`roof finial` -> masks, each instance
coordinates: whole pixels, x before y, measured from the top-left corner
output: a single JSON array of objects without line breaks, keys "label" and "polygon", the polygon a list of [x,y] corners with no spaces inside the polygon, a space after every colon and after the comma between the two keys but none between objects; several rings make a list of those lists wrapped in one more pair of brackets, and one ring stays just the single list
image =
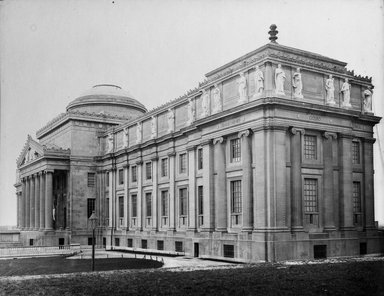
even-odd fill
[{"label": "roof finial", "polygon": [[267,33],[271,36],[268,38],[272,41],[270,42],[277,43],[276,40],[279,38],[276,36],[278,33],[277,29],[276,31],[277,26],[274,24],[273,23],[270,27],[270,31]]}]

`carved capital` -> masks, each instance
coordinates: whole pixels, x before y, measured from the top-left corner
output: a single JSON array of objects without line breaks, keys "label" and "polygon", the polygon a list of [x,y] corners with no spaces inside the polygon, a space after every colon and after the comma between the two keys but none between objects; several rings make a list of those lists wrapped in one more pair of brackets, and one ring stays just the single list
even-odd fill
[{"label": "carved capital", "polygon": [[214,139],[213,140],[213,145],[216,145],[218,142],[220,144],[225,143],[225,138],[223,137],[219,137]]},{"label": "carved capital", "polygon": [[303,135],[305,134],[305,130],[300,128],[292,127],[291,126],[290,131],[292,135],[297,135],[299,132],[302,136]]},{"label": "carved capital", "polygon": [[364,138],[364,143],[374,144],[376,141],[376,139],[374,138]]},{"label": "carved capital", "polygon": [[246,131],[242,131],[238,133],[238,138],[240,138],[244,136],[244,137],[248,137],[251,133],[251,131],[249,130],[244,130]]},{"label": "carved capital", "polygon": [[149,159],[153,162],[154,161],[156,161],[160,158],[156,155],[153,156]]},{"label": "carved capital", "polygon": [[331,138],[336,139],[337,139],[337,134],[333,132],[324,132],[323,135],[324,138],[328,140],[329,139],[333,139]]},{"label": "carved capital", "polygon": [[171,157],[176,155],[176,152],[174,151],[169,152],[167,153],[168,157]]},{"label": "carved capital", "polygon": [[53,174],[54,172],[55,171],[51,169],[51,170],[48,169],[44,171],[45,174],[49,174],[47,173]]},{"label": "carved capital", "polygon": [[352,141],[353,137],[351,134],[348,134],[338,133],[338,138],[343,139],[351,139]]},{"label": "carved capital", "polygon": [[129,164],[124,164],[123,166],[124,170],[126,167],[128,169],[129,168]]},{"label": "carved capital", "polygon": [[138,165],[142,165],[143,164],[143,160],[141,159],[139,160],[138,160],[135,162],[137,166]]},{"label": "carved capital", "polygon": [[190,145],[186,147],[187,152],[188,151],[192,151],[195,150],[196,146],[197,145]]}]

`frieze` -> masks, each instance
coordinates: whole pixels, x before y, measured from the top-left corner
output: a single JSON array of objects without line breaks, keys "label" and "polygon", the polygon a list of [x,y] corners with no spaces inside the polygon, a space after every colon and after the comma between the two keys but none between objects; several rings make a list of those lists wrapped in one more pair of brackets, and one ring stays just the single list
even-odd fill
[{"label": "frieze", "polygon": [[240,117],[227,120],[216,125],[217,129],[221,129],[227,127],[242,123],[245,121],[245,117],[243,116]]}]

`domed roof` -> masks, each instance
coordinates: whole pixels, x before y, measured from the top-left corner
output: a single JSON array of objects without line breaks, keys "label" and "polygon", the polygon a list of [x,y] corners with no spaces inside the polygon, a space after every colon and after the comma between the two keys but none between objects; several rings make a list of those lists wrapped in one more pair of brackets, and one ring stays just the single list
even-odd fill
[{"label": "domed roof", "polygon": [[113,107],[114,109],[117,107],[121,107],[124,109],[133,109],[139,111],[143,113],[148,112],[144,105],[137,101],[129,92],[124,90],[120,87],[115,85],[107,84],[100,84],[94,86],[90,89],[68,104],[67,111],[87,108],[89,112],[89,109],[98,106],[94,111],[100,110],[101,105],[102,106],[106,107],[105,113],[108,113],[108,107]]}]

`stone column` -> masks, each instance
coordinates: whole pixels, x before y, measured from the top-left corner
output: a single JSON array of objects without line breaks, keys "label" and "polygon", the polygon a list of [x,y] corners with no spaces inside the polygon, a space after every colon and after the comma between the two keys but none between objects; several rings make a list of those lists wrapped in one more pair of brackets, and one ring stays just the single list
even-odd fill
[{"label": "stone column", "polygon": [[40,209],[39,213],[40,225],[40,231],[41,231],[45,229],[45,179],[44,172],[40,172],[39,174],[40,178]]},{"label": "stone column", "polygon": [[243,194],[242,211],[242,231],[249,231],[253,229],[253,205],[252,182],[252,165],[251,144],[249,140],[251,132],[248,130],[239,132],[238,136],[241,141],[241,157],[243,174],[242,183]]},{"label": "stone column", "polygon": [[375,229],[374,206],[374,181],[373,174],[374,176],[373,161],[373,145],[376,140],[372,138],[370,139],[364,139],[363,146],[363,150],[364,178],[364,182],[362,187],[365,191],[361,190],[362,200],[364,203],[363,207],[364,211],[364,225],[367,230],[371,229]]},{"label": "stone column", "polygon": [[31,177],[30,192],[30,229],[33,230],[35,229],[35,181],[36,179],[34,173]]},{"label": "stone column", "polygon": [[26,201],[25,204],[25,229],[28,230],[30,229],[30,176],[29,176],[25,178],[26,185],[25,196]]},{"label": "stone column", "polygon": [[45,181],[45,230],[52,230],[53,228],[53,176],[53,170],[48,170],[46,171],[45,172],[46,176]]},{"label": "stone column", "polygon": [[159,221],[158,221],[160,216],[158,213],[158,195],[157,197],[158,187],[158,157],[156,156],[151,159],[152,163],[152,220],[153,220],[152,224],[152,228],[156,230],[159,228]]},{"label": "stone column", "polygon": [[16,192],[17,209],[17,228],[19,229],[21,228],[20,223],[21,225],[20,221],[21,217],[20,208],[21,208],[20,206],[21,192]]},{"label": "stone column", "polygon": [[193,231],[197,230],[196,229],[196,191],[195,193],[196,189],[195,166],[195,146],[189,146],[188,148],[187,146],[188,156],[188,168],[189,188],[188,209],[189,213],[188,214],[188,219],[189,221],[188,226],[188,230]]},{"label": "stone column", "polygon": [[[109,177],[108,183],[109,181],[108,194],[108,199],[109,203],[108,208],[108,216],[109,218],[108,223],[108,227],[111,228],[113,224],[113,215],[112,217],[113,209],[113,193],[112,195],[113,187],[112,183],[113,181],[113,174],[111,169],[108,173],[108,179]],[[111,244],[112,246],[112,241]]]},{"label": "stone column", "polygon": [[39,174],[36,174],[35,177],[35,214],[34,212],[35,218],[35,230],[39,230],[40,226],[40,178]]},{"label": "stone column", "polygon": [[20,220],[20,226],[22,230],[24,230],[26,225],[25,224],[25,216],[26,210],[25,212],[26,202],[26,180],[24,177],[22,180],[22,187],[21,198],[20,211],[21,215]]},{"label": "stone column", "polygon": [[145,226],[145,216],[144,212],[145,202],[143,204],[142,198],[143,200],[142,188],[143,178],[142,167],[143,161],[141,160],[137,162],[136,161],[137,169],[137,186],[138,190],[137,195],[137,209],[138,207],[137,214],[137,226],[141,231]]},{"label": "stone column", "polygon": [[174,152],[170,152],[172,153],[168,153],[169,161],[169,230],[175,231],[175,178],[175,157],[176,153]]},{"label": "stone column", "polygon": [[128,229],[129,225],[129,221],[128,200],[128,179],[129,181],[128,175],[129,167],[130,166],[126,165],[124,167],[124,222],[123,224],[126,229]]},{"label": "stone column", "polygon": [[214,150],[214,168],[216,177],[214,182],[215,194],[215,231],[226,231],[228,226],[227,217],[227,205],[226,182],[226,168],[225,145],[225,140],[222,136],[213,140]]},{"label": "stone column", "polygon": [[213,186],[212,178],[213,176],[212,150],[212,140],[207,140],[201,143],[203,149],[202,154],[203,152],[203,201],[204,213],[203,211],[204,223],[202,229],[204,231],[210,231],[214,229],[214,225],[215,219],[214,215],[215,213],[214,205]]},{"label": "stone column", "polygon": [[291,144],[290,148],[291,152],[291,222],[292,230],[303,230],[303,220],[302,197],[302,175],[301,171],[302,153],[302,144],[301,146],[302,137],[305,133],[304,129],[301,129],[292,127],[290,131],[292,135],[291,138]]},{"label": "stone column", "polygon": [[337,134],[329,132],[324,132],[323,137],[324,137],[323,144],[323,150],[324,172],[324,183],[323,200],[321,208],[322,217],[320,226],[324,226],[324,230],[336,230],[335,226],[334,215],[335,217],[333,202],[334,204],[334,198],[333,194],[334,190],[333,161],[333,152],[332,148],[333,144],[333,139],[337,139]]},{"label": "stone column", "polygon": [[352,189],[352,162],[351,155],[352,137],[349,135],[345,135],[341,134],[339,144],[339,162],[340,172],[339,170],[340,178],[340,186],[339,190],[340,202],[339,212],[340,220],[340,230],[349,230],[353,229],[353,212]]}]

